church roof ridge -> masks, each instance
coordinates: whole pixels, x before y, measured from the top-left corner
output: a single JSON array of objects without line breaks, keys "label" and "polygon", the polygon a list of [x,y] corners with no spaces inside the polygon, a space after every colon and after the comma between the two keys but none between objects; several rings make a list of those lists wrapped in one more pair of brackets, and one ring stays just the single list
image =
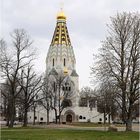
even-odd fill
[{"label": "church roof ridge", "polygon": [[74,77],[78,77],[79,76],[76,71],[77,70],[72,70],[72,72],[70,76]]},{"label": "church roof ridge", "polygon": [[50,72],[49,75],[58,75],[58,74],[55,68],[53,67]]}]

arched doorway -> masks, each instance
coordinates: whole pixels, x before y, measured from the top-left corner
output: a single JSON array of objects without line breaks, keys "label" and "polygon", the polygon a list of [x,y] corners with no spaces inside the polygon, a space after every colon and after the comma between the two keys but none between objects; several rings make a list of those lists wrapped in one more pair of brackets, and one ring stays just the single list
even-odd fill
[{"label": "arched doorway", "polygon": [[66,117],[66,122],[67,122],[71,123],[72,121],[72,115],[70,114],[69,113]]},{"label": "arched doorway", "polygon": [[69,123],[74,122],[75,122],[76,117],[74,112],[71,110],[67,110],[64,115],[64,121]]}]

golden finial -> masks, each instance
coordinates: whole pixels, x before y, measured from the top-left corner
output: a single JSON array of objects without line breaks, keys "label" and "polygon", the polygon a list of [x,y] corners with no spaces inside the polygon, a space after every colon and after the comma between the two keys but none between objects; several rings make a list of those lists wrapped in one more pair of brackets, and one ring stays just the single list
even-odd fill
[{"label": "golden finial", "polygon": [[65,66],[64,68],[64,71],[63,71],[66,76],[68,74],[68,70]]},{"label": "golden finial", "polygon": [[64,3],[61,3],[60,6],[60,11],[57,15],[57,19],[66,19],[66,17],[63,11]]}]

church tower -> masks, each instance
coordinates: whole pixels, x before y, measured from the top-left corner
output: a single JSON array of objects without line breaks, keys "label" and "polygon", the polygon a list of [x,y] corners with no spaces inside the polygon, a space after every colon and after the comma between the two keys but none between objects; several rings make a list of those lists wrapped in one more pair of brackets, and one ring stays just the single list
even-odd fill
[{"label": "church tower", "polygon": [[[50,84],[52,84],[52,88],[51,89],[55,95],[54,96],[55,98],[50,102],[55,105],[55,110],[57,110],[57,114],[52,108],[49,112],[49,120],[50,122],[54,122],[54,120],[58,120],[55,118],[59,118],[59,121],[66,123],[67,122],[98,122],[104,119],[104,115],[98,112],[96,107],[91,107],[89,103],[85,104],[85,98],[84,101],[84,105],[80,106],[79,102],[83,100],[80,100],[79,89],[79,77],[76,71],[76,61],[73,48],[68,31],[66,21],[66,17],[62,9],[58,14],[57,17],[56,25],[50,46],[47,54],[46,61],[46,78],[49,82],[50,79]],[[46,116],[46,108],[45,110],[43,106],[38,105],[37,109],[38,115],[34,117],[34,112],[32,111],[28,113],[28,121],[33,123],[33,119],[36,117],[38,121],[39,122],[44,123],[42,122],[47,122],[48,120]],[[61,108],[61,103],[65,103],[66,106],[60,114]],[[59,79],[60,81],[62,80],[61,84],[59,84]],[[71,93],[69,97],[67,93]],[[70,84],[68,83],[70,80]]]},{"label": "church tower", "polygon": [[66,21],[66,17],[62,9],[61,10],[57,15],[57,20],[55,30],[53,36],[48,52],[46,60],[46,73],[47,75],[51,73],[58,73],[56,74],[64,73],[64,74],[66,73],[71,79],[74,82],[77,93],[79,90],[79,77],[76,71],[76,61],[72,44],[71,43],[67,27]]}]

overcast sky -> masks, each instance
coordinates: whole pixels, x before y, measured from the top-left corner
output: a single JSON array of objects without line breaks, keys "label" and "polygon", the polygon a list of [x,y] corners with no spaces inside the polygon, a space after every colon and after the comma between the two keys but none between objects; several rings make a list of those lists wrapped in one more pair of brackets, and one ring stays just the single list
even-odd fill
[{"label": "overcast sky", "polygon": [[9,33],[13,31],[16,28],[24,28],[28,33],[34,41],[33,46],[38,49],[38,58],[36,61],[36,70],[39,72],[45,72],[45,65],[46,67],[45,61],[47,53],[53,34],[56,23],[56,16],[60,8],[60,3],[64,3],[64,11],[67,17],[67,26],[69,31],[70,37],[74,50],[76,58],[76,64],[77,72],[79,75],[80,88],[84,86],[91,86],[90,81],[90,67],[94,62],[93,57],[93,53],[97,54],[99,52],[97,51],[101,46],[101,41],[104,40],[107,34],[106,29],[107,31],[106,25],[110,20],[110,16],[114,16],[117,12],[124,12],[122,11],[131,12],[140,12],[140,0],[0,0],[0,10],[1,8],[0,15],[1,20],[0,25],[0,37],[4,38],[5,40],[9,40]]}]

